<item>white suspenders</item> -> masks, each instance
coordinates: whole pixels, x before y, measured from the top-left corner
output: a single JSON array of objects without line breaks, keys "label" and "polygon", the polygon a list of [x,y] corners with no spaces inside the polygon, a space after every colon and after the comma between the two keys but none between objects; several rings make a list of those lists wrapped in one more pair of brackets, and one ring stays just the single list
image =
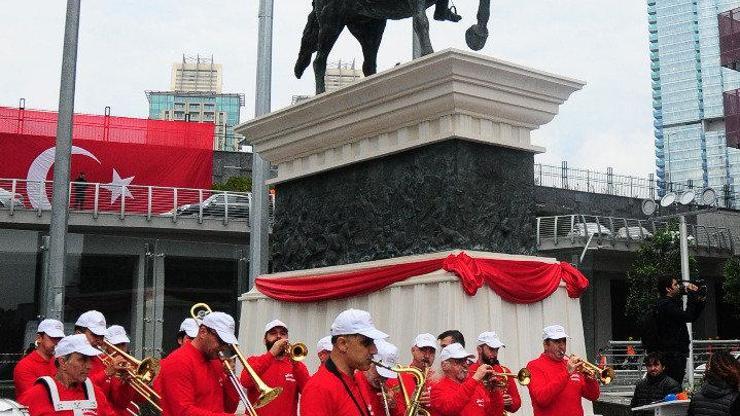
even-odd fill
[{"label": "white suspenders", "polygon": [[72,411],[75,416],[84,416],[86,410],[97,410],[97,402],[93,385],[89,377],[85,381],[84,386],[86,393],[87,400],[79,400],[61,401],[60,399],[58,390],[54,379],[48,376],[44,376],[37,379],[45,383],[48,389],[55,411]]}]

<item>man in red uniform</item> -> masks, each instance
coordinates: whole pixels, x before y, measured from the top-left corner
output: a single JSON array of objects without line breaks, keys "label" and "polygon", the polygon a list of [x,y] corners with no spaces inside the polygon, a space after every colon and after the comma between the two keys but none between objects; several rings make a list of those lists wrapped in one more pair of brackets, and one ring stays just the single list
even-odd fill
[{"label": "man in red uniform", "polygon": [[372,357],[377,351],[374,340],[387,338],[388,335],[376,329],[369,313],[361,310],[350,309],[344,311],[337,316],[330,329],[333,348],[330,357],[305,386],[300,405],[300,414],[308,416],[368,416],[368,398],[362,394],[354,376],[354,370],[364,371],[370,369]]},{"label": "man in red uniform", "polygon": [[229,381],[222,365],[217,359],[220,352],[230,350],[230,344],[239,344],[235,335],[235,322],[231,316],[222,312],[211,312],[204,317],[196,338],[171,353],[162,365],[158,376],[161,399],[162,416],[224,416],[235,412],[239,399],[236,391]]},{"label": "man in red uniform", "polygon": [[[128,381],[127,375],[123,373],[119,373],[116,378],[111,379],[109,385],[109,390],[105,392],[109,403],[114,412],[119,416],[131,416],[127,409],[131,409],[138,414],[136,406],[133,402],[136,398],[137,394]],[[128,354],[128,346],[130,341],[124,328],[119,325],[113,325],[108,328],[104,339],[122,351]]]},{"label": "man in red uniform", "polygon": [[[427,374],[424,390],[419,400],[425,410],[430,410],[430,397],[431,387],[435,378],[434,372],[431,368],[436,356],[437,345],[434,335],[427,333],[418,334],[411,349],[412,361],[409,365]],[[410,373],[401,373],[397,379],[392,379],[388,381],[388,386],[395,392],[401,393],[399,406],[405,411],[406,407],[404,399],[404,392],[410,399],[416,387],[416,379]],[[400,382],[404,383],[402,389]]]},{"label": "man in red uniform", "polygon": [[[301,362],[292,360],[288,354],[289,339],[287,325],[279,320],[274,320],[266,324],[263,340],[267,352],[261,355],[249,357],[247,361],[261,379],[271,387],[282,387],[282,391],[277,397],[256,411],[259,416],[293,416],[297,415],[299,395],[310,377],[307,367]],[[241,384],[247,389],[249,400],[254,404],[261,393],[255,385],[254,381],[247,371],[243,370],[240,379]]]},{"label": "man in red uniform", "polygon": [[62,322],[52,319],[45,319],[39,323],[35,343],[36,349],[21,359],[16,365],[14,369],[13,376],[16,398],[20,397],[25,391],[32,387],[38,378],[44,376],[54,376],[57,370],[54,361],[54,348],[65,335]]},{"label": "man in red uniform", "polygon": [[490,364],[481,364],[472,376],[468,376],[469,363],[475,356],[467,352],[460,343],[453,343],[442,349],[440,354],[441,368],[444,376],[431,387],[431,408],[434,414],[440,416],[497,416],[503,414],[503,408],[496,409],[491,402],[489,394],[481,381],[492,371]]},{"label": "man in red uniform", "polygon": [[89,380],[88,375],[91,368],[91,361],[100,352],[91,346],[84,335],[76,334],[64,338],[56,345],[55,354],[58,369],[55,377],[44,376],[32,387],[19,398],[19,402],[27,406],[31,416],[50,416],[54,415],[65,416],[115,416],[102,391]]},{"label": "man in red uniform", "polygon": [[329,357],[333,347],[331,341],[331,336],[327,336],[320,339],[317,343],[317,356],[322,366]]},{"label": "man in red uniform", "polygon": [[393,380],[397,380],[398,374],[388,369],[396,365],[398,361],[398,348],[392,344],[382,339],[375,341],[377,352],[373,360],[383,365],[379,366],[373,363],[367,371],[355,371],[355,379],[360,388],[362,395],[368,399],[368,409],[371,415],[380,416],[403,416],[405,412],[405,407],[399,406],[397,399],[403,400],[399,395],[390,390],[387,386],[387,381]]},{"label": "man in red uniform", "polygon": [[[517,383],[513,377],[492,376],[484,380],[491,395],[491,399],[495,405],[501,407],[506,411],[512,413],[517,411],[521,405],[521,399],[517,387]],[[478,361],[470,366],[469,373],[475,372],[481,364],[486,364],[490,365],[495,373],[511,373],[510,369],[500,364],[498,360],[498,353],[500,348],[506,346],[500,340],[495,332],[491,331],[487,331],[480,334],[477,339],[477,343]]]},{"label": "man in red uniform", "polygon": [[178,332],[177,339],[178,346],[182,346],[183,344],[191,341],[197,336],[198,330],[198,325],[194,318],[185,318],[181,324]]},{"label": "man in red uniform", "polygon": [[535,416],[580,416],[584,414],[581,402],[581,397],[594,402],[598,398],[600,393],[598,381],[592,376],[584,375],[582,360],[578,357],[572,354],[569,359],[565,358],[566,345],[568,336],[561,325],[553,325],[543,328],[543,343],[544,351],[539,358],[529,362],[527,366],[531,373],[531,381],[528,387],[531,398]]}]

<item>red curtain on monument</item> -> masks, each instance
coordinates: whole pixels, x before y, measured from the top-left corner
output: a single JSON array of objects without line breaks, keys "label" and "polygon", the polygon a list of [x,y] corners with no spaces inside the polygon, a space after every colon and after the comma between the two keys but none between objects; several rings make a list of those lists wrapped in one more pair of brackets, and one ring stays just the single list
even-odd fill
[{"label": "red curtain on monument", "polygon": [[436,259],[370,268],[338,273],[309,276],[272,278],[258,278],[255,283],[260,292],[273,299],[289,302],[313,302],[350,297],[370,293],[384,288],[394,283],[442,269],[455,274],[460,280],[466,294],[472,296],[485,283],[507,302],[526,304],[540,301],[551,295],[563,280],[571,298],[578,298],[588,287],[588,280],[576,269],[566,262],[550,263],[532,261],[474,258],[463,252],[443,259]]},{"label": "red curtain on monument", "polygon": [[[172,210],[174,205],[173,192],[170,188],[210,189],[212,182],[213,146],[214,125],[209,123],[194,123],[89,115],[74,115],[71,167],[72,182],[83,172],[89,185],[72,189],[72,198],[81,189],[84,194],[83,209],[92,209],[96,182],[102,185],[98,189],[100,210],[115,210],[120,208],[121,201],[125,198],[125,211],[130,212],[147,212],[150,187],[162,187],[152,189],[152,209],[156,213]],[[0,187],[9,188],[11,179],[16,179],[16,191],[24,196],[29,208],[49,209],[50,185],[40,186],[38,181],[52,180],[57,117],[57,113],[0,107],[0,154],[8,155],[0,165]],[[197,194],[184,192],[178,195],[178,205],[189,203]]]}]

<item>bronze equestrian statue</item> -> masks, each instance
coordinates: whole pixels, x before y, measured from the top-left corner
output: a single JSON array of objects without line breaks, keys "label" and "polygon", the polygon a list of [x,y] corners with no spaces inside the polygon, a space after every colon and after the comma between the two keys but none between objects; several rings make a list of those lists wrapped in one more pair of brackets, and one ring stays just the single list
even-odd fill
[{"label": "bronze equestrian statue", "polygon": [[[447,20],[455,22],[461,19],[453,8],[447,9],[447,0],[313,0],[313,7],[304,30],[299,55],[294,68],[294,72],[297,78],[301,78],[302,74],[311,62],[312,55],[316,51],[316,56],[313,62],[315,76],[316,94],[323,93],[325,89],[324,78],[328,55],[345,26],[361,45],[364,59],[363,66],[363,75],[368,76],[376,73],[377,55],[387,19],[398,20],[412,17],[414,31],[420,42],[422,56],[433,53],[429,32],[429,24],[425,10],[433,5],[437,5],[434,15],[435,20]],[[472,50],[480,50],[485,44],[488,35],[487,26],[490,15],[490,0],[479,0],[477,19],[478,23],[470,27],[466,33],[466,43]]]}]

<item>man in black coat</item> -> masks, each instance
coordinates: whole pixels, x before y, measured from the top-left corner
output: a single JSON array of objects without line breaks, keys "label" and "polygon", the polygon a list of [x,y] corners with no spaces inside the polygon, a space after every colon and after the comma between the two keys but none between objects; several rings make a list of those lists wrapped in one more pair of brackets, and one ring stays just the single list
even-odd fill
[{"label": "man in black coat", "polygon": [[[647,371],[646,375],[636,386],[631,402],[630,407],[637,407],[663,400],[667,394],[676,393],[680,391],[680,384],[664,373],[665,368],[662,362],[662,354],[654,352],[648,354],[644,360]],[[639,411],[633,412],[633,415],[642,415],[646,416],[654,414],[652,410],[648,411]]]},{"label": "man in black coat", "polygon": [[[660,297],[656,305],[656,318],[660,336],[661,350],[663,354],[662,362],[665,367],[665,373],[676,381],[681,384],[685,375],[690,341],[686,323],[696,321],[703,310],[705,305],[704,298],[700,293],[699,287],[692,283],[688,283],[685,288],[680,285],[678,279],[665,275],[658,278],[657,287]],[[682,295],[685,291],[688,295],[687,306],[684,310]]]}]

